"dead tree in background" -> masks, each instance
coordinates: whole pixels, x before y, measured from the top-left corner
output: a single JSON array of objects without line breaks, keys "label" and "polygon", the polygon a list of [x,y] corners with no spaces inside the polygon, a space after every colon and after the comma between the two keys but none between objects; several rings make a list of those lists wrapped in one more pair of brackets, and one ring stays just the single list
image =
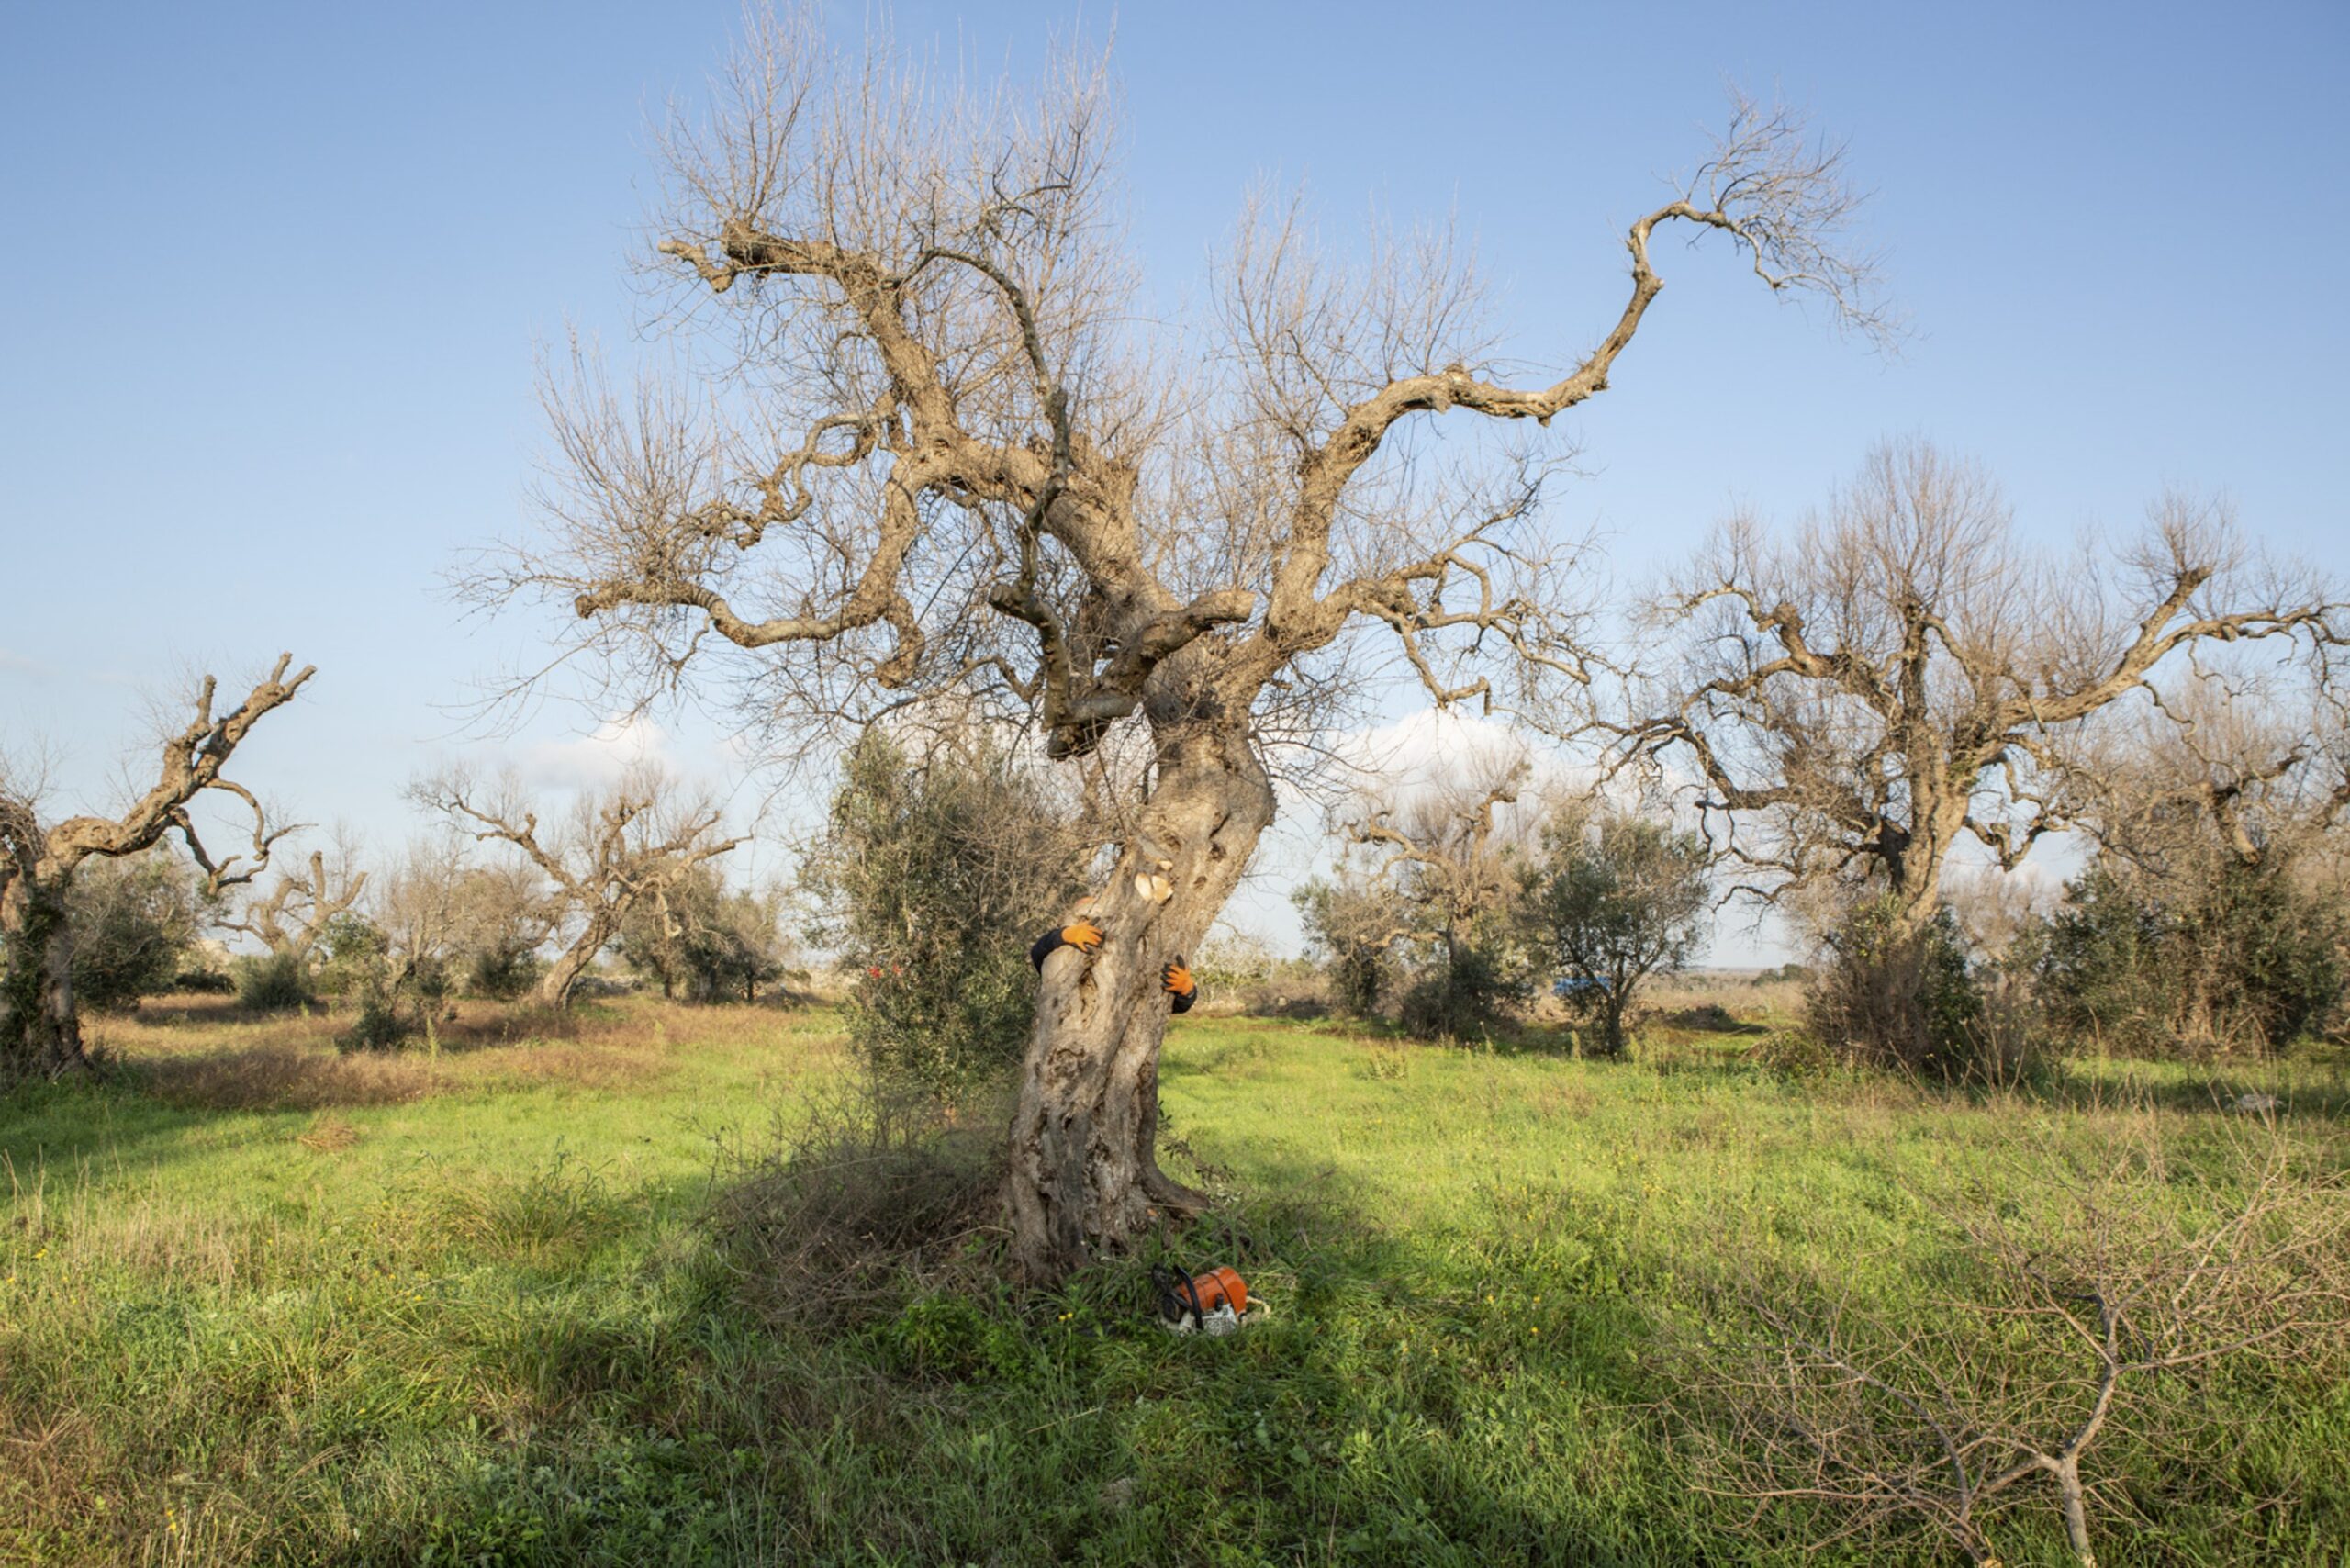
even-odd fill
[{"label": "dead tree in background", "polygon": [[[168,834],[176,834],[203,876],[207,895],[247,883],[267,867],[272,846],[287,829],[271,829],[259,801],[250,790],[220,775],[230,756],[261,716],[291,700],[314,671],[310,666],[288,677],[289,654],[233,710],[215,715],[215,679],[203,678],[189,722],[163,739],[156,782],[114,818],[83,814],[43,825],[36,783],[0,771],[0,946],[6,946],[6,992],[0,992],[0,1084],[30,1075],[52,1076],[86,1068],[72,979],[72,942],[65,895],[75,869],[92,857],[122,857],[146,851]],[[208,790],[234,796],[252,812],[251,856],[211,859],[188,812],[191,802]]]},{"label": "dead tree in background", "polygon": [[336,917],[356,908],[365,890],[368,873],[354,868],[355,855],[350,844],[338,842],[331,858],[324,849],[312,852],[306,868],[282,871],[266,897],[249,898],[235,916],[216,922],[218,929],[252,936],[270,953],[307,962]]},{"label": "dead tree in background", "polygon": [[2311,851],[2350,814],[2350,714],[2337,688],[2303,701],[2265,670],[2245,677],[2199,670],[2164,691],[2130,724],[2113,726],[2088,738],[2078,753],[2076,820],[2107,851],[2153,873],[2186,869],[2186,862],[2222,856],[2248,867]]},{"label": "dead tree in background", "polygon": [[1484,763],[1421,789],[1371,801],[1343,830],[1351,846],[1362,853],[1365,886],[1392,921],[1382,946],[1403,943],[1435,959],[1432,969],[1406,999],[1405,1023],[1417,1033],[1460,1036],[1492,1023],[1523,994],[1523,969],[1513,915],[1528,868],[1525,822],[1503,811],[1516,804],[1529,767],[1521,757]]},{"label": "dead tree in background", "polygon": [[618,938],[623,922],[638,901],[746,840],[715,837],[722,809],[706,796],[683,797],[672,780],[655,768],[635,767],[609,790],[577,799],[556,831],[543,837],[536,811],[513,779],[505,779],[486,792],[462,771],[444,774],[414,786],[411,796],[481,842],[502,842],[515,847],[548,879],[565,924],[576,922],[575,934],[538,982],[537,996],[543,1004],[567,1006],[580,980],[597,957]]},{"label": "dead tree in background", "polygon": [[1683,666],[1636,689],[1630,717],[1612,724],[1618,759],[1693,772],[1708,830],[1764,898],[1830,881],[1874,884],[1894,900],[1900,931],[1914,934],[1934,916],[1953,846],[1970,836],[2012,869],[2041,836],[2075,820],[2066,746],[2084,722],[2142,692],[2199,649],[2273,639],[2332,648],[2350,632],[2331,584],[2252,558],[2223,507],[2168,496],[2154,509],[2149,532],[2115,572],[2087,554],[2068,568],[2015,543],[2007,504],[1981,469],[1920,443],[1879,448],[1826,510],[1792,535],[1772,540],[1751,517],[1732,521],[1656,611],[1662,627],[1682,633]]},{"label": "dead tree in background", "polygon": [[1814,292],[1865,330],[1867,269],[1835,248],[1852,208],[1839,155],[1785,113],[1740,102],[1713,153],[1674,196],[1629,226],[1628,295],[1558,379],[1522,387],[1499,381],[1475,270],[1444,235],[1380,240],[1360,271],[1318,259],[1294,207],[1254,207],[1216,267],[1214,319],[1147,342],[1119,225],[1109,83],[1099,62],[1063,63],[1024,102],[995,92],[945,102],[881,42],[863,59],[836,57],[809,16],[760,23],[717,84],[715,115],[668,137],[668,202],[654,221],[685,293],[664,326],[728,369],[614,392],[589,364],[549,399],[560,454],[543,535],[476,579],[483,600],[534,597],[560,608],[610,689],[647,701],[689,679],[688,665],[733,648],[748,718],[772,740],[857,727],[923,698],[960,690],[1035,724],[1053,757],[1086,756],[1120,725],[1147,730],[1149,792],[1117,835],[1118,868],[1096,913],[1105,946],[1046,965],[1013,1130],[1007,1198],[1020,1268],[1045,1278],[1203,1201],[1156,1164],[1161,966],[1199,947],[1275,812],[1270,746],[1312,738],[1371,678],[1356,633],[1373,628],[1436,701],[1542,705],[1584,679],[1566,550],[1545,537],[1535,514],[1550,459],[1494,441],[1433,442],[1437,420],[1545,424],[1601,390],[1662,286],[1650,248],[1660,229],[1718,235],[1774,289]]}]

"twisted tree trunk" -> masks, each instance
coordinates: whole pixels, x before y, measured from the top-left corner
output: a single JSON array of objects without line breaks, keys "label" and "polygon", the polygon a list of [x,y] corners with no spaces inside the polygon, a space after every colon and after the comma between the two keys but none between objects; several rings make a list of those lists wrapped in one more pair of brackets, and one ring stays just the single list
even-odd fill
[{"label": "twisted tree trunk", "polygon": [[91,1064],[83,1048],[72,984],[72,942],[62,882],[39,882],[25,877],[10,883],[0,896],[0,946],[6,946],[5,991],[0,991],[0,1085],[29,1077],[51,1078],[88,1070]]},{"label": "twisted tree trunk", "polygon": [[[1160,1171],[1156,1159],[1158,1062],[1169,1011],[1160,982],[1162,965],[1194,951],[1235,887],[1276,805],[1271,783],[1241,734],[1194,737],[1162,757],[1158,784],[1091,917],[1106,935],[1102,947],[1089,956],[1066,947],[1046,959],[1012,1132],[1006,1197],[1017,1267],[1031,1280],[1057,1280],[1101,1252],[1120,1250],[1164,1212],[1196,1213],[1205,1199]],[[1136,886],[1136,877],[1156,871],[1169,879],[1173,893],[1164,903]]]},{"label": "twisted tree trunk", "polygon": [[558,1009],[568,1008],[577,987],[598,957],[616,936],[621,918],[633,900],[620,904],[618,913],[593,916],[580,936],[552,962],[535,990],[539,1004]]}]

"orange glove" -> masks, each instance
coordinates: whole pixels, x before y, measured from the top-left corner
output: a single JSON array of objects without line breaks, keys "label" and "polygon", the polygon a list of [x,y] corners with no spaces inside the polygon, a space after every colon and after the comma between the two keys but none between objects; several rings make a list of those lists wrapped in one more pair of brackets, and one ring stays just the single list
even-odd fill
[{"label": "orange glove", "polygon": [[1180,956],[1176,960],[1166,965],[1162,970],[1162,988],[1169,994],[1179,997],[1189,997],[1195,989],[1195,980]]},{"label": "orange glove", "polygon": [[1104,940],[1103,932],[1088,921],[1080,919],[1063,928],[1060,934],[1063,942],[1084,954],[1089,954],[1102,946]]}]

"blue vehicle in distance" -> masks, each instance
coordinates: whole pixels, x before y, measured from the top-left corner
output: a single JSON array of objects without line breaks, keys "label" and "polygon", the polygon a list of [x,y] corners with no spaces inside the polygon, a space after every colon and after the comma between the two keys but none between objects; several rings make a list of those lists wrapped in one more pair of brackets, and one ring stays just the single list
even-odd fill
[{"label": "blue vehicle in distance", "polygon": [[1551,988],[1554,997],[1565,1002],[1595,1000],[1608,993],[1611,989],[1610,981],[1603,978],[1593,977],[1561,976],[1555,980]]}]

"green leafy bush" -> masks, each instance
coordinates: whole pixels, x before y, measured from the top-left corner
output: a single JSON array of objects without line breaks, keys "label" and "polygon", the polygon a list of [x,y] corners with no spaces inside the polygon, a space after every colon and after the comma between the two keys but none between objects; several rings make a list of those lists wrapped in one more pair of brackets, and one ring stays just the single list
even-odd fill
[{"label": "green leafy bush", "polygon": [[125,859],[94,858],[77,869],[66,890],[66,908],[73,945],[72,982],[79,1004],[100,1013],[136,1009],[140,997],[170,989],[195,943],[202,920],[201,902],[188,866],[171,855],[157,851]]},{"label": "green leafy bush", "polygon": [[2014,1034],[2002,1017],[1996,1030],[1953,913],[1942,906],[1921,925],[1906,930],[1899,904],[1888,895],[1863,902],[1829,939],[1827,958],[1807,1001],[1810,1031],[1850,1060],[1864,1065],[1894,1068],[1946,1081],[2009,1081],[2020,1065],[2005,1059],[2014,1049]]},{"label": "green leafy bush", "polygon": [[308,961],[300,955],[286,951],[243,958],[237,965],[237,992],[241,1007],[255,1012],[290,1011],[308,1005],[317,999]]},{"label": "green leafy bush", "polygon": [[414,1022],[397,1003],[397,999],[381,990],[371,988],[361,994],[359,1006],[351,1027],[336,1037],[336,1045],[343,1050],[378,1052],[398,1050],[417,1034]]},{"label": "green leafy bush", "polygon": [[848,756],[823,839],[802,870],[802,886],[816,905],[815,937],[836,952],[856,983],[845,1010],[850,1034],[867,1067],[879,1078],[921,1086],[952,1101],[1006,1075],[1023,1052],[1032,1020],[1036,980],[1026,954],[1036,935],[1061,923],[1083,887],[1084,846],[1041,782],[979,737],[934,745],[919,759],[885,734],[869,730]]},{"label": "green leafy bush", "polygon": [[1407,1032],[1427,1039],[1468,1039],[1483,1036],[1505,1024],[1531,990],[1523,965],[1494,947],[1472,940],[1439,947],[1419,979],[1407,990],[1402,1001],[1399,1020]]},{"label": "green leafy bush", "polygon": [[505,940],[476,949],[470,956],[465,977],[466,993],[503,1001],[515,1000],[530,991],[538,980],[543,968],[534,945],[526,945],[520,940]]},{"label": "green leafy bush", "polygon": [[2055,1026],[2077,1040],[2142,1055],[2268,1048],[2326,1028],[2339,1014],[2345,979],[2340,955],[2349,933],[2338,904],[2302,887],[2280,856],[2252,863],[2231,857],[2205,876],[2156,878],[2100,864],[2067,886],[2065,902],[2034,935],[2029,955],[2043,1004]]}]

